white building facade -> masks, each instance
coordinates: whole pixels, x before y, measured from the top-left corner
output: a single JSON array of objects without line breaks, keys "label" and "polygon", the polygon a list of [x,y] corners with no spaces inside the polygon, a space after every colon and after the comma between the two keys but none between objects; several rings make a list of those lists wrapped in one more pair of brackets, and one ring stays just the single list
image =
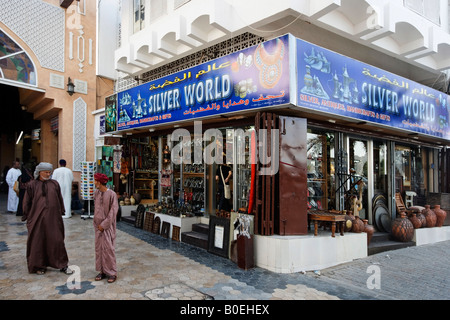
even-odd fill
[{"label": "white building facade", "polygon": [[[300,0],[259,1],[212,0],[112,0],[106,2],[98,1],[98,75],[115,81],[115,93],[122,93],[171,75],[177,75],[181,72],[244,50],[284,36],[301,41],[296,45],[289,39],[289,59],[294,59],[300,45],[310,45],[316,48],[289,63],[290,82],[288,86],[298,108],[292,106],[293,102],[270,108],[261,108],[231,115],[211,116],[199,119],[209,127],[229,128],[254,127],[256,112],[273,112],[278,115],[306,119],[305,137],[308,150],[305,154],[305,194],[299,197],[298,206],[304,208],[304,225],[307,210],[324,210],[353,211],[379,231],[388,232],[390,224],[397,216],[395,194],[399,194],[406,200],[414,194],[409,206],[435,205],[436,197],[448,192],[450,139],[448,135],[449,109],[450,43],[449,0]],[[327,70],[331,74],[344,78],[341,89],[345,90],[345,81],[351,80],[347,73],[354,61],[369,69],[376,68],[377,74],[372,71],[371,78],[399,86],[400,80],[415,82],[423,94],[437,99],[443,136],[434,135],[422,130],[399,128],[394,125],[385,125],[318,109],[308,109],[306,103],[315,100],[318,88],[332,91],[332,81],[320,83],[313,95],[302,94],[301,86],[293,89],[292,79],[297,78],[303,59],[316,59],[321,63],[322,72],[330,65],[327,57],[341,55],[346,67]],[[255,259],[257,265],[279,272],[293,272],[324,267],[367,255],[366,239],[346,237],[324,238],[314,244],[300,238],[310,234],[301,228],[289,233],[281,213],[275,214],[276,221],[268,234],[255,208]],[[154,136],[162,160],[164,145],[170,145],[170,131],[182,125],[193,126],[195,118],[184,121],[169,121],[148,125],[111,130],[114,135],[150,141]],[[212,182],[215,170],[211,168],[204,175],[205,189],[199,210],[213,217],[217,212],[216,190]],[[249,206],[248,189],[242,189],[240,173],[244,172],[234,164],[232,209],[236,211]],[[381,84],[372,90],[358,83],[352,90],[366,91],[366,99],[396,102],[398,97]],[[178,176],[174,173],[170,192],[159,186],[149,199],[159,200],[168,195],[180,199],[186,190],[175,183],[184,180],[182,170]],[[127,154],[130,168],[136,172],[143,168],[138,158],[134,159],[131,151]],[[324,250],[332,250],[335,254],[316,256],[309,251],[312,246]],[[139,191],[134,178],[124,188],[130,193]],[[435,106],[428,108],[423,102],[423,116],[435,116]],[[157,166],[155,180],[161,181],[162,163]],[[359,189],[349,182],[356,178],[365,185]],[[358,108],[363,101],[355,100],[350,104]],[[350,202],[349,198],[358,200],[358,209]],[[374,201],[382,199],[384,207],[376,206]],[[357,250],[348,254],[349,245]],[[318,66],[310,60],[308,68]],[[119,119],[121,109],[116,110]]]}]

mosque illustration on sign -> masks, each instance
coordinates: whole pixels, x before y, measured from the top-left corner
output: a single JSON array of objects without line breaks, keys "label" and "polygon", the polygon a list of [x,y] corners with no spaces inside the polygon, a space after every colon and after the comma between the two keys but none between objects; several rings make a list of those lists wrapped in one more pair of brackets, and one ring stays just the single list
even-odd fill
[{"label": "mosque illustration on sign", "polygon": [[359,93],[356,81],[350,77],[348,73],[347,66],[342,69],[344,70],[342,76],[342,82],[339,81],[339,78],[336,72],[333,77],[334,90],[333,93],[333,98],[337,99],[341,102],[352,104],[352,103],[359,104]]},{"label": "mosque illustration on sign", "polygon": [[119,101],[120,110],[119,111],[119,117],[118,122],[120,123],[130,121],[130,118],[127,112],[123,107],[123,106],[130,105],[132,100],[132,97],[126,91],[122,96]]},{"label": "mosque illustration on sign", "polygon": [[[145,98],[144,100],[141,96],[139,91],[136,101],[135,99],[134,101],[129,93],[124,93],[120,100],[119,122],[126,122],[132,119],[139,119],[147,115],[147,111],[148,107]],[[131,108],[132,116],[130,117],[124,106],[130,105],[131,103]]]},{"label": "mosque illustration on sign", "polygon": [[326,99],[329,99],[329,95],[326,92],[321,83],[319,78],[316,75],[312,76],[311,73],[311,67],[310,65],[306,65],[306,73],[304,76],[304,82],[305,86],[301,89],[301,93],[307,94]]},{"label": "mosque illustration on sign", "polygon": [[[312,74],[312,69],[316,70],[324,74],[331,74],[331,63],[322,52],[316,53],[313,47],[309,56],[304,52],[305,57],[304,61],[306,62],[306,72],[304,76],[304,86],[301,90],[302,93],[325,99],[330,99],[329,95],[324,88],[318,76]],[[332,82],[334,87],[332,97],[333,98],[342,102],[351,104],[359,102],[359,93],[356,81],[349,76],[347,66],[343,66],[342,80],[341,82],[336,71],[332,77],[328,82]]]},{"label": "mosque illustration on sign", "polygon": [[147,116],[147,107],[146,100],[141,97],[140,92],[138,92],[137,103],[137,105],[135,101],[133,101],[132,105],[133,115],[132,113],[132,118],[137,119]]},{"label": "mosque illustration on sign", "polygon": [[120,105],[119,115],[119,119],[118,121],[119,123],[126,122],[131,120],[127,112],[123,107],[124,106]]}]

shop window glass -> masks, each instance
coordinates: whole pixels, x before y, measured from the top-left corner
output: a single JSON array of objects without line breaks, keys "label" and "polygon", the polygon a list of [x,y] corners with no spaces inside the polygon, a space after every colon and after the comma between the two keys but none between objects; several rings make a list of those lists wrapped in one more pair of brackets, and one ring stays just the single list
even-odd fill
[{"label": "shop window glass", "polygon": [[403,197],[405,192],[410,191],[415,192],[417,196],[424,196],[426,187],[426,178],[423,163],[423,159],[425,159],[426,151],[419,147],[413,147],[397,145],[395,149],[395,172],[396,192],[400,192]]},{"label": "shop window glass", "polygon": [[387,146],[384,142],[374,141],[373,153],[374,155],[374,186],[375,194],[382,193],[386,194],[387,190]]},{"label": "shop window glass", "polygon": [[411,183],[411,149],[408,147],[400,146],[396,146],[395,151],[395,160],[394,158],[395,164],[395,191],[398,192],[403,193],[406,187],[410,191]]},{"label": "shop window glass", "polygon": [[[352,211],[363,219],[367,219],[368,205],[368,196],[367,192],[368,188],[368,164],[367,141],[349,138],[350,148],[349,158],[350,174],[350,185],[346,195],[346,209]],[[356,205],[357,209],[354,209]]]},{"label": "shop window glass", "polygon": [[134,0],[133,6],[134,18],[134,31],[135,33],[141,30],[145,27],[145,0]]},{"label": "shop window glass", "polygon": [[433,22],[438,25],[440,25],[440,13],[441,11],[440,0],[404,0],[404,6],[419,14]]},{"label": "shop window glass", "polygon": [[236,154],[235,163],[236,172],[235,176],[237,180],[236,185],[236,202],[237,210],[243,211],[245,212],[249,205],[249,197],[251,181],[251,133],[254,129],[253,125],[248,127],[241,128],[240,134],[235,134],[234,144],[235,154]]},{"label": "shop window glass", "polygon": [[[129,139],[124,151],[124,156],[128,156],[122,160],[122,167],[125,163],[131,176],[129,180],[131,185],[130,193],[132,195],[136,193],[140,195],[143,204],[150,204],[158,202],[158,189],[159,143],[157,137],[146,137],[142,138],[133,138]],[[124,171],[122,178],[121,176],[122,183],[126,182],[127,175]]]},{"label": "shop window glass", "polygon": [[315,129],[308,129],[307,140],[307,180],[308,188],[307,193],[308,201],[307,205],[309,210],[325,210],[336,209],[336,204],[335,165],[335,137],[334,133],[325,132]]},{"label": "shop window glass", "polygon": [[[205,207],[207,199],[207,193],[206,176],[209,172],[206,164],[201,158],[203,154],[205,145],[201,135],[197,136],[193,134],[189,134],[178,141],[169,136],[162,141],[162,167],[160,184],[161,186],[162,203],[169,202],[173,203],[173,209],[171,214],[191,216],[192,215],[199,215],[205,212]],[[200,159],[196,158],[196,151],[199,147],[200,153]]]}]

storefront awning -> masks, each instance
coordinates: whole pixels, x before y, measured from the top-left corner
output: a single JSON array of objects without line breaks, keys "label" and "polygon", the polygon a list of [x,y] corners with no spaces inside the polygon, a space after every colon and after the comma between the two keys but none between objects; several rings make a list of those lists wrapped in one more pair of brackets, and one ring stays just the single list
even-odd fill
[{"label": "storefront awning", "polygon": [[343,119],[351,123],[365,123],[392,131],[422,135],[444,141],[450,141],[450,97],[444,93],[309,43],[289,35],[280,37],[240,51],[116,94],[107,98],[105,106],[106,124],[106,132],[128,132],[135,129],[182,123],[227,115],[239,115],[262,109],[272,109],[284,106],[320,116],[324,120]]}]

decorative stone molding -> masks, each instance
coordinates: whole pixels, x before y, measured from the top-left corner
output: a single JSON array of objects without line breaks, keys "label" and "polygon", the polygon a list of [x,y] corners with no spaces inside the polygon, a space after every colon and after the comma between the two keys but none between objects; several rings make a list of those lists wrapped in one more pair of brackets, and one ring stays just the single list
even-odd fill
[{"label": "decorative stone molding", "polygon": [[87,104],[81,97],[74,101],[73,106],[73,171],[81,171],[81,162],[86,160],[86,131],[87,109]]},{"label": "decorative stone molding", "polygon": [[86,94],[87,96],[88,92],[88,83],[85,81],[80,80],[76,79],[74,80],[75,88],[75,92],[77,93]]},{"label": "decorative stone molding", "polygon": [[63,75],[56,74],[52,73],[50,73],[50,84],[49,82],[50,87],[52,87],[60,89],[65,89],[65,80]]},{"label": "decorative stone molding", "polygon": [[40,0],[15,1],[13,6],[10,0],[0,0],[0,20],[23,41],[28,45],[37,57],[42,67],[57,71],[64,72],[64,44],[65,22],[65,10]]}]

